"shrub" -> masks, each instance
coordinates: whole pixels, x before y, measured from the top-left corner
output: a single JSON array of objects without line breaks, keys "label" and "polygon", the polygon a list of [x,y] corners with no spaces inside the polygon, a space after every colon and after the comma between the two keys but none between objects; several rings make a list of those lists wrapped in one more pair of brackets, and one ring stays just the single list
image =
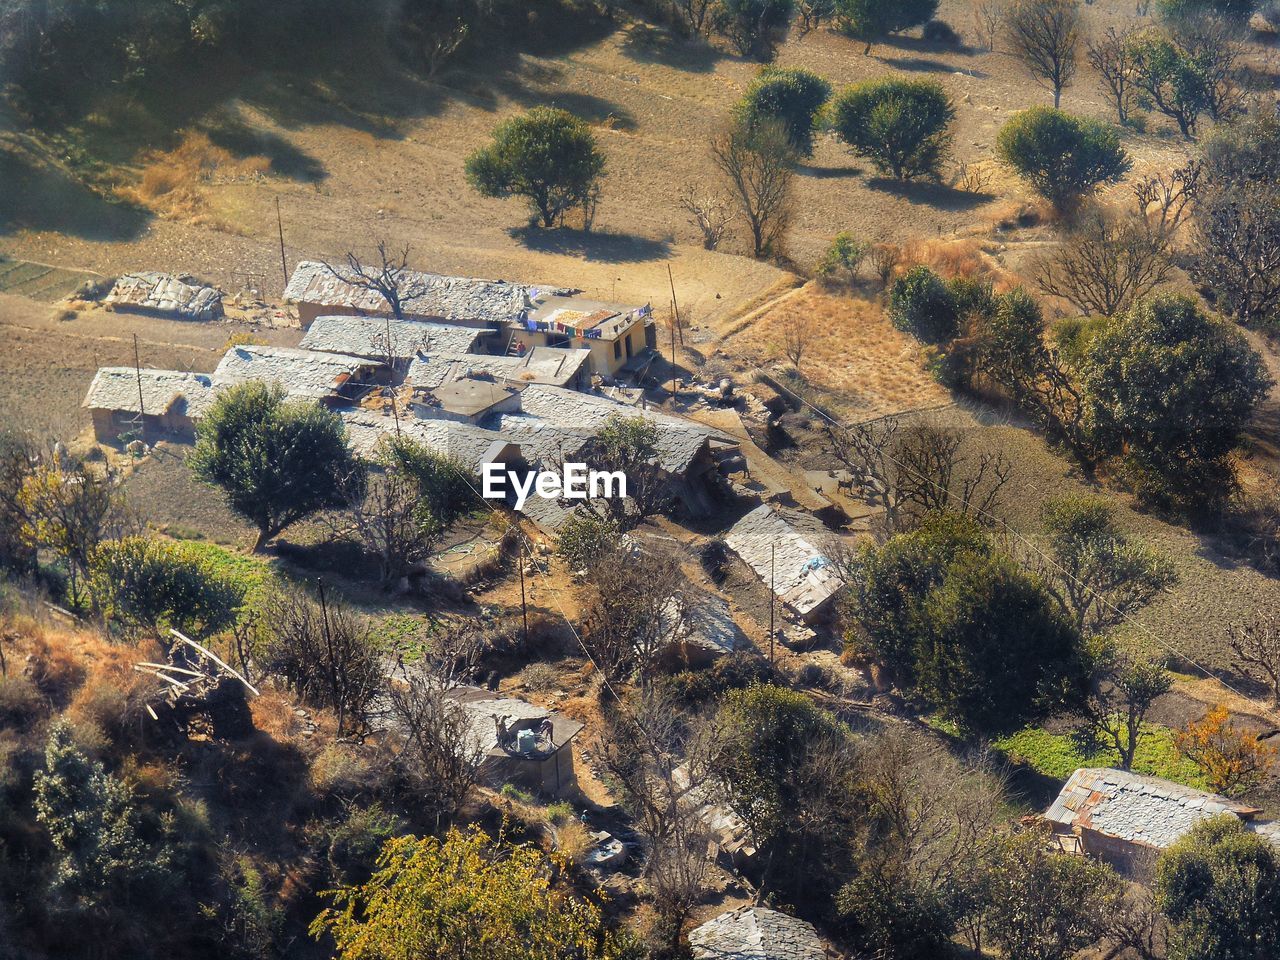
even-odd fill
[{"label": "shrub", "polygon": [[867,158],[880,171],[899,179],[937,175],[952,142],[949,127],[955,116],[954,107],[941,85],[935,81],[892,78],[864,81],[850,87],[838,95],[831,105],[831,126],[856,154]]},{"label": "shrub", "polygon": [[784,124],[791,145],[799,155],[812,155],[814,130],[819,113],[831,94],[831,86],[826,80],[806,69],[765,67],[752,83],[737,108],[740,120],[748,129],[754,129],[759,120],[768,118],[779,120]]},{"label": "shrub", "polygon": [[715,0],[712,16],[714,27],[728,37],[741,55],[767,59],[772,58],[775,32],[786,26],[790,19],[794,6],[794,0]]},{"label": "shrub", "polygon": [[930,42],[956,47],[961,45],[962,39],[959,33],[946,21],[935,19],[928,22],[924,27],[922,34],[923,39]]},{"label": "shrub", "polygon": [[91,588],[95,603],[108,620],[127,632],[154,631],[169,626],[198,639],[216,634],[234,623],[245,595],[243,587],[221,575],[198,553],[189,549],[186,544],[139,536],[108,542],[97,548],[91,564]]},{"label": "shrub", "polygon": [[25,727],[44,712],[47,705],[38,688],[29,678],[16,673],[10,673],[6,675],[0,675],[0,727]]},{"label": "shrub", "polygon": [[856,279],[859,268],[870,249],[870,245],[864,241],[856,240],[851,233],[843,232],[837,234],[816,267],[817,276],[824,281],[832,283],[839,281],[852,285]]},{"label": "shrub", "polygon": [[940,0],[837,0],[836,6],[839,29],[843,33],[866,44],[865,52],[869,53],[873,44],[890,34],[901,32],[928,23],[937,12]]},{"label": "shrub", "polygon": [[598,149],[595,138],[586,122],[564,110],[550,107],[535,107],[524,115],[504,121],[495,128],[491,145],[471,154],[465,165],[467,180],[482,196],[502,198],[517,196],[527,199],[544,227],[557,226],[569,209],[587,203],[596,192],[605,168],[605,158]]},{"label": "shrub", "polygon": [[1002,127],[997,137],[997,149],[1003,161],[1012,167],[1040,194],[1061,210],[1069,208],[1100,184],[1119,181],[1131,167],[1131,161],[1120,145],[1119,137],[1113,129],[1096,120],[1076,117],[1054,108],[1036,107],[1020,112]]},{"label": "shrub", "polygon": [[956,298],[951,288],[935,273],[927,267],[917,266],[896,281],[891,290],[889,301],[889,317],[895,328],[909,333],[924,342],[934,344],[948,342],[958,332],[959,312]]}]

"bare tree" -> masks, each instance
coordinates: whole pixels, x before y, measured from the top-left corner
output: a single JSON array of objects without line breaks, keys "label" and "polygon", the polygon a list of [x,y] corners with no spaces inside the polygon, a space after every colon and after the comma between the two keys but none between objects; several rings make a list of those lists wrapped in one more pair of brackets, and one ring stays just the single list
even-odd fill
[{"label": "bare tree", "polygon": [[1128,123],[1135,96],[1133,81],[1134,66],[1131,41],[1134,31],[1130,28],[1119,31],[1112,25],[1100,36],[1086,41],[1086,50],[1088,62],[1099,75],[1105,86],[1116,110],[1118,121],[1121,125]]},{"label": "bare tree", "polygon": [[1250,622],[1230,625],[1226,639],[1233,653],[1233,667],[1256,681],[1265,683],[1270,690],[1273,704],[1280,707],[1280,615],[1265,610]]},{"label": "bare tree", "polygon": [[902,260],[902,251],[897,245],[886,242],[874,243],[868,252],[867,257],[877,278],[883,288],[887,288],[892,280],[895,271]]},{"label": "bare tree", "polygon": [[1035,266],[1037,284],[1044,293],[1064,299],[1084,313],[1110,317],[1115,316],[1166,282],[1174,269],[1168,255],[1168,241],[1163,229],[1154,229],[1146,217],[1138,215],[1117,216],[1096,205],[1081,216],[1075,229],[1051,256],[1041,258]]},{"label": "bare tree", "polygon": [[799,0],[797,7],[802,34],[806,34],[812,30],[819,28],[824,23],[834,19],[838,11],[838,5],[836,0]]},{"label": "bare tree", "polygon": [[850,471],[876,504],[883,508],[889,529],[895,531],[908,527],[919,515],[936,510],[948,510],[984,519],[988,518],[999,508],[1002,490],[1013,476],[1013,465],[1000,450],[975,449],[966,432],[923,419],[907,423],[897,418],[882,418],[848,427],[827,426],[830,453]]},{"label": "bare tree", "polygon": [[820,336],[823,330],[820,324],[810,313],[790,312],[779,321],[775,338],[775,344],[798,373],[803,357],[810,347]]},{"label": "bare tree", "polygon": [[1086,701],[1086,713],[1093,728],[1118,754],[1120,769],[1128,770],[1132,768],[1147,718],[1156,701],[1171,689],[1172,679],[1163,662],[1129,656],[1121,653],[1112,645],[1108,645],[1096,657],[1092,689]]},{"label": "bare tree", "polygon": [[1055,108],[1060,107],[1061,91],[1071,84],[1076,71],[1081,22],[1079,0],[1016,0],[1005,16],[1005,35],[1012,53],[1021,61],[1035,80],[1053,92]]},{"label": "bare tree", "polygon": [[1245,182],[1226,181],[1210,184],[1197,202],[1193,277],[1212,289],[1219,310],[1242,323],[1255,323],[1270,320],[1280,313],[1280,191],[1275,184],[1262,179]]},{"label": "bare tree", "polygon": [[1001,33],[1008,6],[1008,0],[972,0],[972,10],[975,32],[980,43],[989,51],[995,51],[996,42]]},{"label": "bare tree", "polygon": [[1164,947],[1167,942],[1167,922],[1156,904],[1153,890],[1136,883],[1127,885],[1124,895],[1111,912],[1107,939],[1111,947],[1103,956],[1105,960],[1114,960],[1118,957],[1131,957],[1135,960],[1162,960],[1165,956]]},{"label": "bare tree", "polygon": [[680,638],[688,627],[690,611],[683,573],[677,556],[655,547],[637,548],[629,544],[618,543],[601,551],[588,573],[593,589],[585,609],[583,637],[594,661],[610,680],[622,680],[634,674],[646,687],[653,677],[660,659],[670,644]]},{"label": "bare tree", "polygon": [[1169,172],[1151,174],[1137,180],[1132,187],[1139,212],[1166,241],[1172,241],[1183,224],[1190,216],[1195,202],[1200,195],[1203,179],[1203,162],[1193,158],[1188,163]]},{"label": "bare tree", "polygon": [[421,292],[404,282],[408,272],[409,248],[406,244],[398,254],[391,251],[386,240],[379,240],[376,248],[379,260],[377,265],[364,263],[354,252],[348,252],[345,257],[345,267],[337,267],[325,262],[324,267],[334,278],[344,283],[375,293],[385,301],[395,319],[403,319],[403,302]]},{"label": "bare tree", "polygon": [[735,199],[748,223],[752,237],[754,257],[762,257],[775,250],[789,223],[795,154],[781,121],[771,120],[758,123],[749,129],[744,125],[738,125],[714,139],[711,146],[712,158],[729,182]]},{"label": "bare tree", "polygon": [[433,818],[437,830],[455,818],[476,782],[485,751],[480,740],[472,734],[471,722],[456,695],[458,684],[450,671],[417,670],[389,686],[388,701],[392,730],[401,738],[396,760],[415,787],[414,807]]},{"label": "bare tree", "polygon": [[718,192],[709,190],[699,184],[687,184],[678,195],[678,203],[690,216],[690,223],[698,228],[702,236],[704,249],[715,250],[736,213],[731,209],[731,200]]},{"label": "bare tree", "polygon": [[264,604],[264,624],[269,636],[266,646],[266,671],[280,677],[296,695],[307,702],[335,711],[340,736],[362,737],[368,732],[372,711],[384,680],[383,664],[364,620],[336,597],[326,591],[321,582],[315,598],[300,588],[280,588]]},{"label": "bare tree", "polygon": [[671,0],[672,7],[684,25],[693,36],[705,36],[710,32],[711,26],[710,15],[714,6],[714,0]]}]

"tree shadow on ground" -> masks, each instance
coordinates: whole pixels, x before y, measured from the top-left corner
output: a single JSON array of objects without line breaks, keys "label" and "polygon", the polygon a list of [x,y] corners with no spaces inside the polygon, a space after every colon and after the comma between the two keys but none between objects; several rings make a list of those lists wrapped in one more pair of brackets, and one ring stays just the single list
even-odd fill
[{"label": "tree shadow on ground", "polygon": [[839,179],[857,176],[862,172],[861,168],[849,165],[834,167],[825,167],[801,163],[795,165],[795,170],[799,175],[815,179]]},{"label": "tree shadow on ground", "polygon": [[972,47],[966,44],[954,44],[941,42],[934,40],[926,40],[922,37],[897,35],[892,35],[877,42],[877,47],[887,47],[899,50],[925,54],[944,55],[954,55],[972,57],[987,52],[979,48]]},{"label": "tree shadow on ground", "polygon": [[969,68],[959,68],[940,61],[919,57],[880,57],[881,62],[890,67],[907,72],[952,73],[961,73],[976,79],[986,79],[990,76],[986,72]]},{"label": "tree shadow on ground", "polygon": [[939,183],[912,181],[903,181],[882,177],[874,177],[867,181],[868,188],[901,197],[914,204],[919,204],[950,212],[961,212],[974,209],[995,199],[994,195],[987,193],[973,193],[964,191]]},{"label": "tree shadow on ground", "polygon": [[54,231],[93,241],[124,242],[134,240],[144,232],[152,217],[148,212],[130,204],[111,201],[77,181],[61,170],[26,154],[8,151],[0,145],[0,234],[19,230]]},{"label": "tree shadow on ground", "polygon": [[512,100],[524,107],[547,106],[565,110],[593,125],[606,125],[618,130],[631,130],[635,128],[634,117],[625,109],[613,101],[592,94],[567,91],[541,91],[513,81],[500,85],[499,89]]},{"label": "tree shadow on ground", "polygon": [[277,134],[254,128],[240,119],[232,116],[220,116],[202,127],[214,144],[239,156],[266,156],[270,162],[271,173],[284,178],[305,183],[317,183],[328,177],[327,171],[318,159]]},{"label": "tree shadow on ground", "polygon": [[577,256],[589,261],[608,263],[636,263],[666,258],[670,251],[670,242],[628,234],[578,230],[569,228],[547,229],[526,226],[508,229],[508,233],[530,251]]},{"label": "tree shadow on ground", "polygon": [[642,23],[635,23],[628,28],[621,46],[622,53],[629,59],[642,64],[667,66],[690,72],[705,73],[713,71],[716,65],[725,55],[700,38],[684,38],[669,30]]}]

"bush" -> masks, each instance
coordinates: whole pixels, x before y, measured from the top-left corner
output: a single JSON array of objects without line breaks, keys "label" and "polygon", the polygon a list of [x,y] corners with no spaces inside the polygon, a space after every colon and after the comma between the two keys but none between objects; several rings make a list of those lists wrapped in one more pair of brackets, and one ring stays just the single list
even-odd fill
[{"label": "bush", "polygon": [[16,673],[10,673],[6,675],[0,675],[0,728],[9,727],[24,728],[43,713],[48,706],[37,687],[29,678]]},{"label": "bush", "polygon": [[525,115],[504,121],[494,131],[492,144],[470,155],[465,164],[467,181],[483,196],[501,198],[517,196],[528,200],[544,227],[556,227],[571,208],[589,203],[595,194],[605,167],[605,158],[598,149],[594,135],[585,121],[562,109],[536,106]]},{"label": "bush", "polygon": [[790,20],[794,7],[794,0],[714,0],[712,18],[715,28],[729,38],[741,55],[770,59],[773,54],[775,32],[785,27]]},{"label": "bush", "polygon": [[957,300],[950,286],[928,267],[917,266],[896,281],[891,290],[889,301],[889,317],[895,328],[911,334],[923,342],[933,344],[944,343],[954,338],[958,331],[960,314]]},{"label": "bush", "polygon": [[739,121],[752,130],[761,119],[777,119],[784,124],[791,145],[799,155],[812,155],[814,131],[818,115],[831,94],[831,86],[826,80],[806,69],[765,67],[752,83],[738,106]]},{"label": "bush", "polygon": [[956,47],[962,45],[962,36],[946,21],[936,19],[928,22],[922,32],[923,39],[930,42]]},{"label": "bush", "polygon": [[1123,149],[1115,130],[1096,120],[1076,117],[1054,108],[1036,107],[1020,112],[1002,127],[997,137],[997,149],[1002,160],[1013,168],[1040,194],[1061,210],[1069,209],[1100,184],[1119,181],[1131,167],[1131,161]]},{"label": "bush", "polygon": [[859,268],[870,249],[870,245],[864,241],[856,240],[851,233],[843,232],[837,234],[816,267],[816,272],[819,278],[828,283],[842,282],[852,285],[856,279]]},{"label": "bush", "polygon": [[220,575],[201,555],[182,544],[138,536],[105,543],[95,552],[91,565],[91,587],[95,604],[109,621],[127,632],[154,631],[169,627],[199,639],[218,633],[234,623],[245,596],[244,589],[233,581]]},{"label": "bush", "polygon": [[831,104],[831,126],[856,154],[867,158],[880,171],[899,179],[937,175],[950,147],[952,138],[948,129],[955,116],[954,107],[941,85],[935,81],[886,78],[863,82],[847,88]]},{"label": "bush", "polygon": [[940,0],[837,0],[838,25],[841,32],[866,44],[866,53],[870,51],[872,45],[890,34],[897,33],[928,23],[937,12]]}]

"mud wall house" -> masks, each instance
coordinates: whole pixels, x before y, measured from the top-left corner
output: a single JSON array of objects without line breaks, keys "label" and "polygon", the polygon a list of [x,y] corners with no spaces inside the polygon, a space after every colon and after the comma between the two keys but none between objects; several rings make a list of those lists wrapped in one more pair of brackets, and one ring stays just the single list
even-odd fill
[{"label": "mud wall house", "polygon": [[258,381],[280,386],[291,399],[310,399],[330,406],[354,401],[379,379],[379,364],[360,357],[300,349],[254,345],[244,345],[230,348],[216,367],[213,378],[216,383],[227,385]]},{"label": "mud wall house", "polygon": [[807,624],[818,621],[827,613],[832,600],[844,584],[836,568],[819,544],[823,542],[823,529],[818,521],[798,514],[785,515],[768,504],[763,504],[745,515],[726,535],[725,544],[746,563],[765,585],[773,584],[776,597]]},{"label": "mud wall house", "polygon": [[[537,290],[531,286],[499,280],[452,277],[405,270],[400,276],[398,285],[403,317],[462,326],[498,328],[522,319]],[[320,261],[303,261],[297,265],[284,291],[284,299],[295,305],[303,328],[307,329],[321,315],[386,316],[392,312],[382,294],[358,286],[350,281],[354,274],[344,265],[335,264],[333,270]]]},{"label": "mud wall house", "polygon": [[193,437],[195,423],[213,402],[215,391],[213,379],[208,375],[165,370],[137,369],[130,367],[107,367],[98,370],[91,383],[82,406],[89,410],[96,439],[102,443],[114,443],[122,436],[133,434],[148,442],[163,439],[188,440]]},{"label": "mud wall house", "polygon": [[584,725],[565,716],[516,698],[502,697],[478,688],[461,687],[454,696],[467,714],[471,746],[482,755],[479,774],[491,787],[511,783],[547,796],[560,797],[572,794],[577,789],[572,747],[572,742]]},{"label": "mud wall house", "polygon": [[1158,854],[1178,840],[1200,822],[1226,813],[1236,817],[1257,833],[1280,846],[1280,823],[1256,820],[1261,810],[1218,795],[1157,778],[1110,768],[1077,768],[1043,817],[1060,847],[1067,852],[1084,854],[1103,860],[1128,876],[1142,880],[1148,879]]},{"label": "mud wall house", "polygon": [[480,349],[485,338],[494,332],[492,328],[463,326],[412,320],[396,320],[390,317],[320,316],[313,321],[299,344],[300,349],[354,356],[384,364],[391,359],[397,375],[404,374],[412,360],[419,355],[466,355]]},{"label": "mud wall house", "polygon": [[812,925],[790,915],[764,907],[746,906],[721,914],[690,932],[689,941],[694,960],[827,960],[835,955],[828,951]]},{"label": "mud wall house", "polygon": [[542,293],[535,298],[522,321],[511,325],[512,346],[528,349],[540,346],[587,349],[590,353],[591,371],[602,376],[614,376],[654,347],[657,339],[650,306],[619,306],[553,293]]},{"label": "mud wall house", "polygon": [[102,302],[115,310],[196,321],[208,321],[220,319],[224,314],[221,291],[169,275],[155,272],[136,272],[119,277]]}]

